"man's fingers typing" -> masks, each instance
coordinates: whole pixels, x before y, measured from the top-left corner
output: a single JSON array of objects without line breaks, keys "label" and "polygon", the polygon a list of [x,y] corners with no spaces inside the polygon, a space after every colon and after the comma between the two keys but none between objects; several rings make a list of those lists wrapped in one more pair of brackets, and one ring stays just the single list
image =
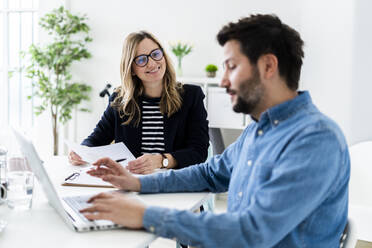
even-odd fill
[{"label": "man's fingers typing", "polygon": [[110,198],[113,196],[109,193],[100,193],[92,197],[88,200],[88,203],[90,203],[97,199],[104,198]]}]

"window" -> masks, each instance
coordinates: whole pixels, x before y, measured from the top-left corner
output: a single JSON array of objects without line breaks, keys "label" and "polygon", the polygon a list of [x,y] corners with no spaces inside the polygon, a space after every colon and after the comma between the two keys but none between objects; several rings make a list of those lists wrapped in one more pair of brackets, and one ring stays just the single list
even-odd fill
[{"label": "window", "polygon": [[26,51],[31,44],[37,41],[38,13],[37,15],[38,0],[0,0],[0,116],[0,127],[4,127],[8,125],[12,125],[19,126],[25,129],[29,129],[33,124],[33,101],[26,98],[32,93],[32,84],[30,79],[23,76],[20,69],[24,65],[24,61],[19,52]]}]

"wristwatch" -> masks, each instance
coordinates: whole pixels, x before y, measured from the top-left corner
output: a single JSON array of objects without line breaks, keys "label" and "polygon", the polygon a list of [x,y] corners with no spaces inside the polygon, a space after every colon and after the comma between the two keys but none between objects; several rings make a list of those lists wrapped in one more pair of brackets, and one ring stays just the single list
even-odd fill
[{"label": "wristwatch", "polygon": [[164,169],[162,168],[167,168],[169,164],[169,160],[168,159],[165,155],[166,154],[161,154],[163,158],[162,163],[162,164],[161,168]]}]

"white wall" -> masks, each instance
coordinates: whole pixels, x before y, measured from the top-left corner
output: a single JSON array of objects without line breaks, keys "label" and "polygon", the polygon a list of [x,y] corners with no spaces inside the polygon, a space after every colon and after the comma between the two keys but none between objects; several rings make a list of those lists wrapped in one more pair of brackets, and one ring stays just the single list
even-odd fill
[{"label": "white wall", "polygon": [[[119,85],[119,65],[122,43],[126,35],[134,31],[145,29],[155,34],[160,40],[165,48],[169,49],[169,42],[179,40],[194,43],[194,51],[183,60],[183,67],[184,75],[195,76],[203,76],[205,66],[209,63],[222,64],[222,51],[216,41],[216,35],[220,28],[229,21],[235,20],[252,12],[261,11],[272,13],[281,8],[282,3],[270,4],[263,4],[257,1],[221,1],[208,0],[202,1],[192,0],[185,2],[170,0],[165,0],[160,2],[146,1],[128,1],[110,0],[103,3],[101,1],[77,0],[69,2],[70,11],[76,12],[87,13],[90,19],[89,24],[92,29],[92,34],[94,41],[89,47],[94,56],[91,60],[75,67],[75,75],[96,87],[92,96],[96,97],[97,93],[107,82],[111,82],[115,85]],[[80,114],[78,122],[78,141],[87,136],[97,122],[97,115],[101,114],[106,103],[102,103],[101,99],[96,99],[90,103],[94,114]],[[292,23],[298,23],[298,17],[291,13],[296,13],[296,1],[285,1],[292,9],[283,8],[278,14],[283,15],[283,19]],[[81,120],[88,120],[81,124]]]},{"label": "white wall", "polygon": [[145,29],[155,34],[167,49],[169,42],[179,40],[194,43],[194,51],[183,60],[184,76],[203,76],[205,64],[212,63],[222,65],[222,50],[215,41],[215,36],[221,27],[229,21],[235,21],[240,17],[253,13],[275,13],[286,23],[298,30],[305,41],[305,58],[300,88],[310,90],[314,100],[321,110],[338,122],[345,133],[349,142],[353,143],[361,139],[372,138],[372,119],[368,105],[372,105],[372,99],[368,94],[372,88],[368,83],[368,73],[371,63],[366,55],[372,51],[369,46],[372,36],[368,25],[372,20],[368,15],[368,11],[372,5],[368,0],[330,0],[326,1],[316,0],[306,0],[302,1],[290,0],[281,1],[269,0],[265,1],[259,0],[205,0],[201,1],[195,0],[184,1],[166,0],[154,2],[145,0],[137,1],[108,0],[104,1],[82,0],[40,0],[41,11],[48,11],[62,2],[74,13],[87,13],[93,42],[88,46],[93,55],[92,59],[74,66],[73,70],[75,79],[83,81],[93,86],[92,101],[86,104],[93,111],[89,113],[77,113],[77,136],[70,133],[66,135],[80,141],[91,132],[107,104],[107,99],[98,98],[98,93],[108,81],[114,85],[119,85],[119,65],[122,43],[126,35],[134,31]]},{"label": "white wall", "polygon": [[356,16],[354,24],[354,29],[352,34],[353,40],[353,45],[352,49],[353,53],[351,58],[352,64],[352,80],[350,81],[351,89],[350,93],[352,98],[350,119],[352,132],[351,138],[353,142],[367,140],[372,140],[372,81],[371,77],[372,67],[372,50],[371,46],[372,44],[371,11],[372,3],[368,0],[357,0],[355,2],[354,15]]},{"label": "white wall", "polygon": [[353,24],[354,20],[353,1],[333,1],[312,0],[303,2],[301,14],[301,29],[299,30],[305,43],[305,56],[301,84],[302,88],[310,91],[314,101],[321,111],[325,113],[337,122],[342,128],[350,142],[353,136],[351,128],[352,96],[351,97],[352,64]]}]

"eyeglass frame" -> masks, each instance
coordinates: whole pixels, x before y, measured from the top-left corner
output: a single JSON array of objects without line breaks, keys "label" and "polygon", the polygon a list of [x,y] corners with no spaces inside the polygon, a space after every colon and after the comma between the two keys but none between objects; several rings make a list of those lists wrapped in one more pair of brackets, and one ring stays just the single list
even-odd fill
[{"label": "eyeglass frame", "polygon": [[[159,47],[159,48],[154,49],[148,54],[143,54],[136,56],[133,60],[134,63],[139,67],[144,67],[148,64],[149,60],[149,57],[155,61],[159,61],[164,58],[164,53],[163,49]],[[146,56],[147,62],[143,65],[142,66],[137,64],[136,61],[137,57],[138,58],[142,56]],[[157,50],[160,50],[162,54],[162,57],[158,60],[155,59],[150,55],[155,51]]]}]

